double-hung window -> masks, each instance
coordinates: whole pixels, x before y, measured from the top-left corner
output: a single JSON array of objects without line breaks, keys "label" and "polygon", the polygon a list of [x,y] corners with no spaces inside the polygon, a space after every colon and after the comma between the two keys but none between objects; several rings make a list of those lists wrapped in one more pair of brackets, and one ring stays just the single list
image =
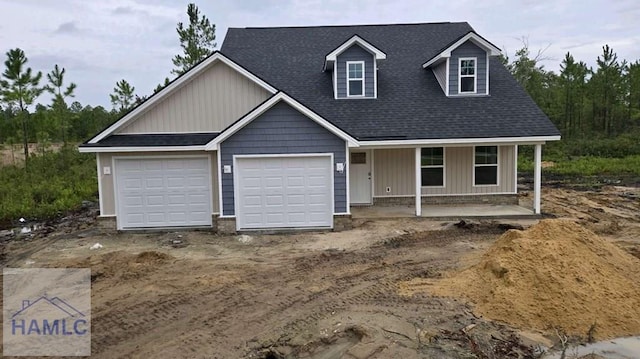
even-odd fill
[{"label": "double-hung window", "polygon": [[435,147],[431,148],[421,148],[421,182],[423,187],[440,187],[444,186],[444,149],[441,147]]},{"label": "double-hung window", "polygon": [[498,146],[475,146],[474,163],[474,185],[478,186],[481,185],[498,185]]},{"label": "double-hung window", "polygon": [[476,67],[477,63],[476,58],[459,58],[459,93],[476,93],[477,77],[476,78],[477,68]]},{"label": "double-hung window", "polygon": [[364,72],[364,61],[347,61],[346,65],[347,69],[347,94],[349,97],[364,96],[364,85],[365,81]]}]

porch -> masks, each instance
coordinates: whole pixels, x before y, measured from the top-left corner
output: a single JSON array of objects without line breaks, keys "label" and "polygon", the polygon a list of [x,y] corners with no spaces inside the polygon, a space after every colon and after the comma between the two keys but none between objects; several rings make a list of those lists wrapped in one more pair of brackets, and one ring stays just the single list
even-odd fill
[{"label": "porch", "polygon": [[[533,210],[519,205],[470,204],[464,205],[422,205],[422,212],[420,217],[441,220],[455,220],[463,218],[504,219],[504,218],[521,219],[537,218],[540,216],[535,214]],[[375,219],[416,217],[416,213],[415,206],[403,205],[374,205],[370,206],[351,206],[352,219]]]},{"label": "porch", "polygon": [[[497,143],[430,145],[417,147],[383,147],[350,149],[349,154],[348,188],[349,195],[348,202],[353,218],[394,218],[402,217],[457,218],[512,218],[523,217],[534,218],[540,215],[540,188],[542,143],[516,143],[503,142]],[[519,203],[517,183],[518,149],[521,144],[534,144],[534,184],[531,198],[525,203]]]}]

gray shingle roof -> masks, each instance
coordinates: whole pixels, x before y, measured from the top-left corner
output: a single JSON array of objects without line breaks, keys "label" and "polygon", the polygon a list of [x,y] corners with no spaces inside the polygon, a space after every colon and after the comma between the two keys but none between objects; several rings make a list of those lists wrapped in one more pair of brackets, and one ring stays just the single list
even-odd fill
[{"label": "gray shingle roof", "polygon": [[[422,64],[437,54],[448,45],[473,30],[468,23],[430,23],[422,24],[266,28],[229,28],[220,52],[280,90],[284,91],[329,121],[360,140],[466,138],[541,136],[560,135],[558,130],[519,85],[497,58],[490,60],[490,96],[464,97],[446,97],[431,70],[422,68]],[[360,36],[387,54],[387,59],[378,63],[378,99],[338,100],[333,98],[332,72],[322,72],[325,56],[355,34]]]},{"label": "gray shingle roof", "polygon": [[205,145],[219,135],[219,133],[186,133],[184,134],[141,134],[119,135],[111,135],[94,144],[84,143],[79,147],[141,147],[164,146],[190,146]]}]

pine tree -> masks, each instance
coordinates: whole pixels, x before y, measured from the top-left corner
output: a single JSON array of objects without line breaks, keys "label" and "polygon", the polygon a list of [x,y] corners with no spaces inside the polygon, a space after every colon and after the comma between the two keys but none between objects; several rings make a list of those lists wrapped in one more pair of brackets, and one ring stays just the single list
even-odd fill
[{"label": "pine tree", "polygon": [[63,143],[66,144],[66,128],[67,124],[66,119],[68,115],[68,108],[66,102],[66,98],[75,96],[74,92],[77,86],[75,83],[70,83],[67,87],[63,89],[64,85],[64,77],[66,70],[65,68],[60,69],[57,63],[51,73],[47,74],[47,78],[49,83],[46,87],[47,91],[54,95],[51,107],[59,123]]},{"label": "pine tree", "polygon": [[121,112],[128,110],[134,103],[135,93],[135,87],[131,86],[125,79],[121,79],[123,80],[117,82],[113,90],[114,93],[110,95],[112,105],[114,106],[114,110]]},{"label": "pine tree", "polygon": [[44,89],[38,86],[43,73],[38,72],[34,75],[30,67],[25,68],[26,64],[28,60],[23,50],[18,48],[10,50],[6,53],[7,59],[4,63],[6,68],[2,75],[3,79],[0,80],[1,96],[4,102],[16,104],[19,108],[22,121],[22,132],[25,161],[26,165],[29,157],[27,121],[28,123],[28,107],[33,104],[36,98],[41,94]]},{"label": "pine tree", "polygon": [[560,74],[558,84],[559,95],[561,106],[562,125],[566,136],[570,136],[577,132],[580,132],[582,128],[582,116],[584,100],[584,89],[588,72],[586,64],[582,61],[576,62],[573,57],[568,51],[560,66]]},{"label": "pine tree", "polygon": [[187,14],[189,18],[189,24],[186,28],[182,22],[178,22],[176,30],[178,34],[183,53],[175,56],[172,61],[176,67],[172,72],[173,74],[180,75],[187,71],[212,53],[217,45],[215,42],[215,24],[211,24],[207,17],[203,15],[201,16],[198,8],[194,3],[190,3],[187,8]]}]

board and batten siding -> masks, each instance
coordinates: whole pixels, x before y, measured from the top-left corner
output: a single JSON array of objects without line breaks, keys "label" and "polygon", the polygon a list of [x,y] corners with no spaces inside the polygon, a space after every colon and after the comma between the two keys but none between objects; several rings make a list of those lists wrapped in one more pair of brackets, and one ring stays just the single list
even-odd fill
[{"label": "board and batten siding", "polygon": [[[333,153],[333,163],[345,163],[345,141],[339,138],[320,125],[299,112],[284,102],[280,102],[255,119],[230,137],[223,141],[220,146],[221,161],[220,166],[228,165],[233,166],[233,155],[241,155],[288,154],[321,153]],[[228,216],[235,215],[234,190],[234,183],[233,178],[235,170],[232,166],[232,173],[222,173],[222,187],[223,215]],[[346,203],[346,172],[340,173],[334,171],[334,213],[343,213],[347,212]]]},{"label": "board and batten siding", "polygon": [[144,133],[206,132],[220,132],[271,96],[269,92],[254,82],[222,62],[217,62],[198,76],[175,91],[138,118],[117,133],[121,134]]},{"label": "board and batten siding", "polygon": [[439,64],[431,68],[439,84],[442,89],[446,94],[446,83],[447,79],[446,68],[446,61],[447,60],[443,61]]},{"label": "board and batten siding", "polygon": [[[101,200],[104,213],[100,213],[101,216],[112,216],[116,215],[115,204],[115,192],[114,179],[115,173],[113,157],[124,157],[141,158],[146,156],[150,157],[159,158],[166,157],[175,158],[181,155],[188,156],[209,156],[211,160],[211,191],[213,212],[216,213],[219,211],[218,197],[217,164],[217,152],[194,151],[192,152],[146,152],[124,153],[97,153],[100,166],[100,171],[98,175],[100,179],[99,183],[101,184],[100,193]],[[105,167],[111,167],[111,174],[105,176],[103,169]]]},{"label": "board and batten siding", "polygon": [[[514,146],[499,146],[499,186],[473,186],[473,157],[474,151],[473,147],[445,147],[445,187],[441,188],[433,187],[422,187],[421,194],[425,196],[440,195],[457,195],[503,193],[515,193],[516,189],[515,176],[515,151]],[[374,151],[374,197],[415,196],[415,148],[408,149],[378,149]],[[387,187],[391,189],[390,193],[385,192]]]},{"label": "board and batten siding", "polygon": [[451,52],[449,71],[450,86],[449,87],[449,95],[458,95],[459,63],[459,58],[471,57],[475,57],[477,62],[476,67],[477,75],[477,94],[486,94],[487,68],[487,57],[486,51],[476,45],[472,41],[467,41]]},{"label": "board and batten siding", "polygon": [[[374,150],[373,157],[373,174],[374,196],[396,196],[411,195],[415,194],[415,149],[411,148],[403,148],[401,149],[380,149]],[[390,192],[386,192],[386,187],[390,187]]]},{"label": "board and batten siding", "polygon": [[364,90],[365,97],[373,98],[375,96],[375,92],[374,59],[373,55],[358,45],[353,45],[337,56],[335,69],[337,78],[337,98],[347,98],[347,74],[346,61],[364,61],[364,75],[365,81]]}]

